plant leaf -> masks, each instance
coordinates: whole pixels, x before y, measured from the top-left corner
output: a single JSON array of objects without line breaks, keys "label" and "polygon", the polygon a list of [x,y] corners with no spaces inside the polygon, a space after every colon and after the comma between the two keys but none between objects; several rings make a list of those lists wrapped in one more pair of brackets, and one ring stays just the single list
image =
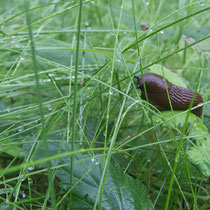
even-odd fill
[{"label": "plant leaf", "polygon": [[161,76],[163,76],[163,74],[162,70],[164,71],[165,77],[166,79],[172,83],[177,85],[178,86],[186,88],[186,85],[180,77],[176,74],[172,72],[163,66],[161,68],[161,65],[157,64],[154,65],[150,67],[148,68],[150,68],[150,72],[153,73],[157,74]]},{"label": "plant leaf", "polygon": [[187,155],[191,163],[199,169],[205,176],[210,177],[210,141],[208,140],[204,140],[206,141],[202,141],[200,146],[195,146],[190,149],[187,153]]},{"label": "plant leaf", "polygon": [[[210,144],[209,139],[210,136],[207,129],[202,122],[200,118],[199,118],[195,115],[191,113],[190,114],[188,122],[190,124],[188,136],[192,136],[192,138],[196,140],[197,144],[198,145],[192,145],[188,151],[186,152],[187,156],[191,163],[195,166],[206,176],[210,176]],[[173,112],[171,111],[163,111],[162,110],[161,115],[170,125],[174,127],[177,125],[184,126],[185,121],[187,113],[183,113],[183,111],[179,111],[175,110]],[[154,122],[156,123],[160,123],[162,119],[155,116],[154,118]]]},{"label": "plant leaf", "polygon": [[[153,209],[152,204],[148,197],[146,190],[143,184],[138,180],[132,178],[123,172],[116,163],[111,162],[109,166],[104,187],[104,191],[102,201],[102,209]],[[75,209],[79,209],[86,208],[92,209],[94,205],[103,169],[103,165],[102,160],[94,157],[90,154],[85,155],[81,154],[74,155],[73,178],[73,184],[76,184],[73,190],[73,200],[71,208]],[[70,161],[70,157],[68,156],[55,161],[51,161],[52,165],[60,165],[65,164],[68,166],[59,167],[56,171],[56,176],[60,179],[61,187],[68,191],[70,188],[69,184],[70,180],[70,169],[69,165]],[[50,154],[57,154],[59,150],[59,146],[61,149],[59,153],[62,153],[70,151],[70,144],[66,143],[62,143],[62,146],[60,147],[58,143],[49,143],[49,150]],[[41,144],[36,152],[35,159],[41,159],[44,153],[44,148]],[[28,150],[31,145],[27,145]],[[97,208],[98,210],[99,204],[99,200]],[[28,155],[25,152],[24,155]]]},{"label": "plant leaf", "polygon": [[14,157],[19,156],[22,149],[21,147],[16,146],[12,146],[12,147],[9,145],[1,145],[0,143],[0,152],[4,152]]}]

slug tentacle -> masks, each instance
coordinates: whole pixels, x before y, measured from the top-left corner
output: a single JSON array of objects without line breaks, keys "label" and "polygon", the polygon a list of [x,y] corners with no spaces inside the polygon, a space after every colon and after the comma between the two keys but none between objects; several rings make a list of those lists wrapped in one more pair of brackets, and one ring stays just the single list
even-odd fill
[{"label": "slug tentacle", "polygon": [[[168,91],[172,106],[174,110],[187,110],[189,107],[193,97],[194,91],[173,84],[167,80],[166,81],[166,86],[163,78],[163,77],[159,75],[151,73],[146,73],[148,74],[144,74],[144,79],[148,98],[149,102],[153,105],[158,109],[162,111],[165,110],[170,110],[170,105],[169,100],[167,94],[166,87],[167,84]],[[145,94],[142,77],[140,76],[135,76],[138,82],[138,84],[137,88],[140,88],[143,97],[145,100]],[[193,103],[193,107],[197,106],[198,104],[203,102],[203,100],[201,96],[197,93]],[[191,111],[193,113],[200,117],[202,113],[202,107],[199,107]]]}]

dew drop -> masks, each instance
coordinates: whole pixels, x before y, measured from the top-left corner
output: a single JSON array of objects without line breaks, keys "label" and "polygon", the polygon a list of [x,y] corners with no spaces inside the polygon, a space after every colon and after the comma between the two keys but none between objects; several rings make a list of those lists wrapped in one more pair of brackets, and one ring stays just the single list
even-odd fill
[{"label": "dew drop", "polygon": [[113,93],[112,89],[110,89],[109,94],[112,95]]},{"label": "dew drop", "polygon": [[19,128],[18,131],[21,132],[24,130],[21,128]]},{"label": "dew drop", "polygon": [[28,171],[33,171],[34,169],[34,167],[30,166],[29,168],[28,166]]},{"label": "dew drop", "polygon": [[99,163],[99,161],[95,161],[95,164],[98,165]]},{"label": "dew drop", "polygon": [[31,184],[33,183],[33,180],[30,178],[28,178],[28,183]]},{"label": "dew drop", "polygon": [[52,108],[49,104],[48,109],[49,112],[50,110],[51,112]]},{"label": "dew drop", "polygon": [[89,26],[89,22],[86,21],[85,24],[85,26]]},{"label": "dew drop", "polygon": [[52,77],[56,74],[53,73],[49,73],[49,76]]},{"label": "dew drop", "polygon": [[24,59],[21,55],[20,58],[19,56],[20,60],[24,60]]},{"label": "dew drop", "polygon": [[164,31],[160,31],[161,34],[164,34]]},{"label": "dew drop", "polygon": [[99,164],[99,161],[94,158],[92,158],[91,161],[97,165]]},{"label": "dew drop", "polygon": [[202,6],[205,6],[205,4],[206,3],[202,2],[201,1],[200,6],[204,7]]},{"label": "dew drop", "polygon": [[146,4],[147,7],[149,4],[149,2],[144,3]]}]

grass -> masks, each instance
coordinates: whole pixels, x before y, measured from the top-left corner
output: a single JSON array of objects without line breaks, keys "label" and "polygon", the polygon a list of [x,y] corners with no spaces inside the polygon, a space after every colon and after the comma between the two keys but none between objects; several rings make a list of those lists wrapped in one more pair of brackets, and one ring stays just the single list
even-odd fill
[{"label": "grass", "polygon": [[[109,1],[102,0],[94,1],[40,1],[9,1],[1,0],[0,5],[0,62],[0,205],[2,210],[10,207],[18,209],[80,209],[84,208],[97,209],[208,209],[210,199],[208,181],[210,174],[209,159],[210,150],[209,137],[209,100],[210,96],[209,81],[209,6],[206,1],[129,1],[125,0]],[[200,119],[190,112],[170,111],[160,112],[142,99],[133,76],[150,72],[161,73],[174,84],[180,84],[203,95],[203,113]],[[151,27],[143,32],[140,26],[147,22]]]}]

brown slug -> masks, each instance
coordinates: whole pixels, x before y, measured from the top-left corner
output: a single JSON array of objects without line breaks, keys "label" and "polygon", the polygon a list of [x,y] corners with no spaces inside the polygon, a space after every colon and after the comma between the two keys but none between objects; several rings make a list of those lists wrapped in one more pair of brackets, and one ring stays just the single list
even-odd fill
[{"label": "brown slug", "polygon": [[[163,77],[159,75],[152,73],[145,73],[144,76],[145,85],[149,102],[161,111],[166,110],[170,110],[170,106],[167,94],[165,83]],[[188,109],[194,93],[194,91],[173,84],[166,79],[166,82],[170,99],[171,103],[172,106],[174,110],[186,110]],[[141,76],[134,76],[137,80],[138,83],[137,88],[140,88],[143,98],[146,99],[145,91],[144,90],[143,81]],[[203,99],[200,94],[197,93],[194,100],[192,108],[203,102]],[[199,117],[201,116],[202,112],[202,106],[192,110],[192,114],[193,113]]]}]

